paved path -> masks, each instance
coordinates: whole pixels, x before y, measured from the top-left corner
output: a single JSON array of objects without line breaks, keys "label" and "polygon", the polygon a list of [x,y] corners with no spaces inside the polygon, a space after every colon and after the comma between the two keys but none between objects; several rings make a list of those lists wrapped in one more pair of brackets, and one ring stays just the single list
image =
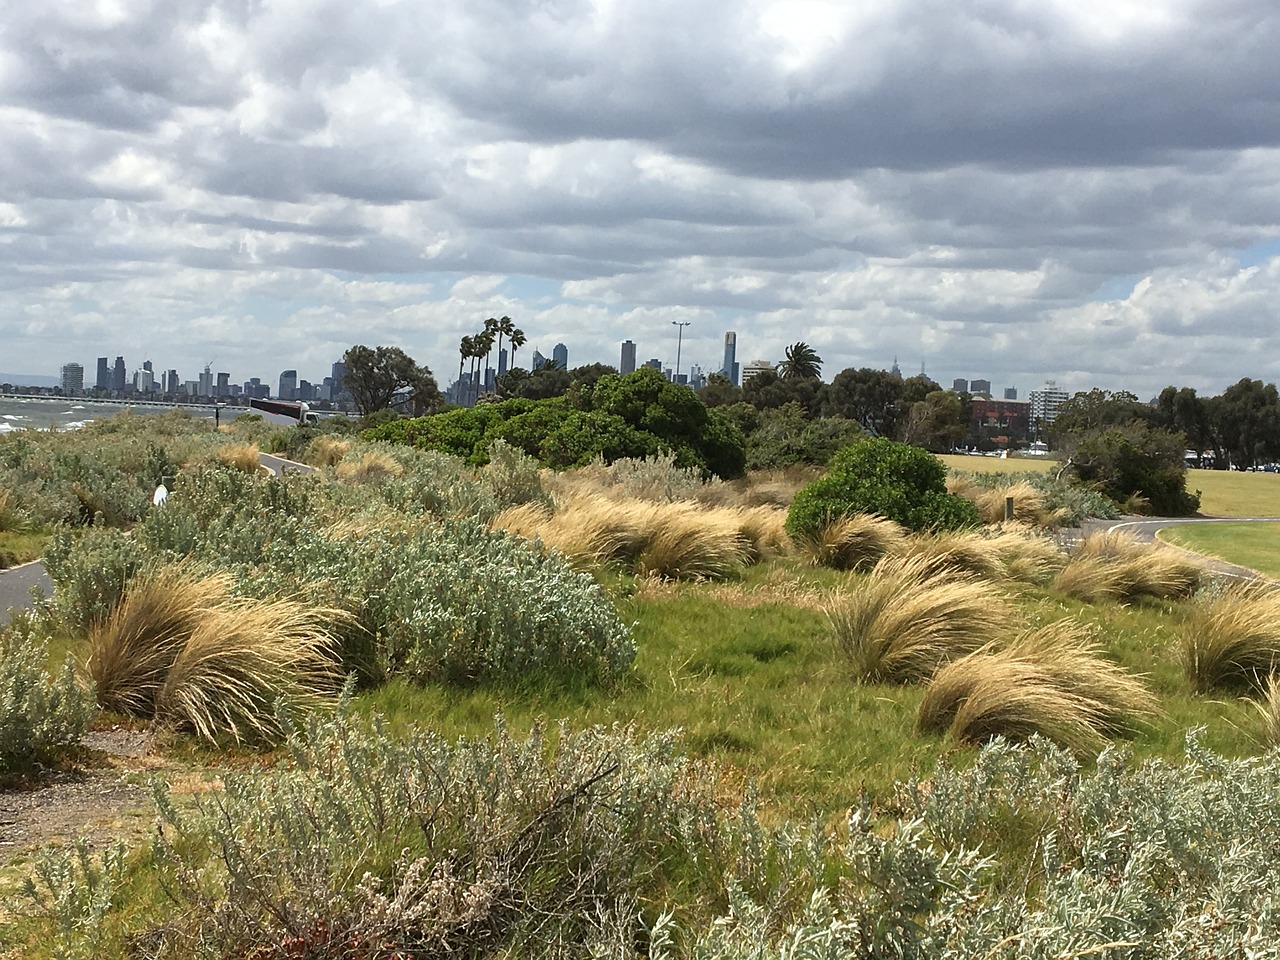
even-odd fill
[{"label": "paved path", "polygon": [[315,472],[315,468],[309,465],[292,461],[266,453],[259,453],[259,463],[274,476],[281,476],[284,472],[310,473]]},{"label": "paved path", "polygon": [[1157,540],[1157,534],[1160,530],[1179,525],[1227,523],[1280,523],[1280,517],[1255,517],[1201,517],[1152,519],[1136,517],[1127,517],[1118,521],[1108,520],[1086,520],[1083,525],[1083,532],[1119,530],[1131,534],[1141,542],[1159,542],[1172,549],[1176,549],[1200,558],[1208,568],[1221,575],[1245,579],[1256,579],[1263,575],[1252,569],[1240,566],[1172,544]]},{"label": "paved path", "polygon": [[0,571],[0,624],[9,623],[11,607],[30,607],[32,587],[39,586],[48,596],[53,590],[53,583],[40,563],[37,561]]}]

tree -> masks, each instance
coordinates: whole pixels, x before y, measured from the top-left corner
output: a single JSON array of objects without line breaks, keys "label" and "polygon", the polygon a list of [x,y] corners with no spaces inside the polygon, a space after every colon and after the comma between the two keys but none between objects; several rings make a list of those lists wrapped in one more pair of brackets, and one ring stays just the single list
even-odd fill
[{"label": "tree", "polygon": [[819,379],[822,362],[821,358],[814,349],[805,342],[801,341],[786,347],[785,352],[785,360],[778,366],[778,374],[783,380],[802,379]]},{"label": "tree", "polygon": [[511,345],[511,366],[515,367],[515,353],[518,348],[524,346],[527,341],[524,332],[519,328],[515,328],[508,334],[508,338]]},{"label": "tree", "polygon": [[1157,400],[1152,425],[1162,429],[1181,432],[1185,435],[1188,448],[1195,451],[1198,458],[1203,459],[1205,451],[1213,451],[1215,464],[1221,462],[1224,469],[1226,458],[1219,439],[1213,428],[1213,405],[1208,398],[1199,397],[1194,388],[1184,387],[1180,389],[1170,386],[1162,390]]},{"label": "tree", "polygon": [[826,416],[834,415],[856,420],[872,435],[890,437],[895,435],[899,417],[905,412],[900,406],[906,389],[906,382],[899,376],[886,371],[867,368],[854,369],[850,368],[840,372],[824,390],[821,411]]},{"label": "tree", "polygon": [[957,446],[967,435],[969,428],[961,397],[954,392],[934,390],[920,400],[911,404],[906,415],[901,422],[900,439],[904,442],[938,453],[948,452]]},{"label": "tree", "polygon": [[1199,505],[1198,495],[1186,492],[1185,439],[1184,434],[1151,428],[1147,423],[1136,420],[1095,430],[1081,439],[1072,456],[1072,466],[1079,479],[1095,486],[1117,503],[1132,506],[1136,497],[1145,500],[1149,511],[1161,516],[1180,516],[1194,513]]},{"label": "tree", "polygon": [[706,386],[699,391],[698,395],[708,407],[714,407],[725,406],[737,403],[743,398],[740,388],[736,387],[726,375],[720,372],[716,372],[709,375]]},{"label": "tree", "polygon": [[1224,391],[1216,404],[1211,405],[1214,428],[1220,439],[1220,443],[1232,463],[1242,469],[1252,468],[1260,461],[1280,458],[1280,397],[1274,384],[1264,384],[1259,380],[1243,378]]},{"label": "tree", "polygon": [[1060,405],[1055,418],[1049,429],[1049,436],[1055,448],[1071,451],[1084,439],[1110,427],[1121,426],[1136,422],[1146,422],[1151,416],[1151,409],[1139,401],[1135,395],[1127,391],[1112,392],[1095,388],[1087,392],[1079,392]]},{"label": "tree", "polygon": [[804,409],[806,416],[812,416],[818,407],[822,384],[817,379],[783,379],[772,371],[765,370],[747,380],[742,389],[742,399],[761,410],[778,408],[790,403],[797,403]]},{"label": "tree", "polygon": [[376,411],[411,404],[426,411],[439,407],[440,394],[434,378],[427,366],[418,366],[401,348],[380,346],[375,348],[355,344],[344,353],[343,362],[346,368],[345,383],[361,416],[368,416]]}]

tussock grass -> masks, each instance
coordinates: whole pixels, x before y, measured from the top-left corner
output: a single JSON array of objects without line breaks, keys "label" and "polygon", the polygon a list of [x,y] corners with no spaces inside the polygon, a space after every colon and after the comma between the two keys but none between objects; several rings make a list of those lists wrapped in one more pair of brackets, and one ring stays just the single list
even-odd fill
[{"label": "tussock grass", "polygon": [[1157,700],[1142,681],[1102,656],[1100,648],[1081,624],[1066,619],[1023,633],[1004,648],[993,643],[939,668],[929,684],[917,715],[917,729],[930,733],[948,732],[962,742],[980,743],[997,736],[1020,740],[1038,734],[1076,751],[1095,751],[1107,738],[1125,732],[1138,720],[1158,714]]},{"label": "tussock grass", "polygon": [[589,565],[615,565],[634,573],[668,579],[700,580],[725,578],[746,565],[783,552],[788,542],[783,528],[785,513],[769,508],[709,508],[687,501],[665,503],[639,500],[618,500],[599,494],[578,495],[564,501],[554,511],[539,503],[524,504],[500,512],[491,525],[528,539],[536,538],[577,563]]},{"label": "tussock grass", "polygon": [[797,545],[800,552],[814,565],[840,570],[858,570],[870,567],[887,554],[900,550],[907,540],[907,531],[895,521],[872,514],[856,514],[840,518],[826,525],[815,536],[802,538]]},{"label": "tussock grass", "polygon": [[23,533],[28,531],[31,526],[30,517],[20,508],[16,496],[9,490],[0,488],[0,532]]},{"label": "tussock grass", "polygon": [[963,497],[975,504],[984,523],[997,524],[1005,521],[1006,499],[1012,497],[1014,502],[1014,521],[1041,528],[1051,528],[1060,525],[1061,516],[1051,508],[1044,493],[1024,479],[1012,479],[1007,483],[994,487],[985,486],[962,474],[952,474],[947,477],[947,491]]},{"label": "tussock grass", "polygon": [[218,462],[226,466],[248,473],[258,473],[260,469],[259,448],[254,444],[246,442],[235,441],[220,444],[215,451],[215,457]]},{"label": "tussock grass", "polygon": [[1255,705],[1260,721],[1260,740],[1268,747],[1280,746],[1280,677],[1273,673],[1267,679],[1266,687],[1261,698]]},{"label": "tussock grass", "polygon": [[370,451],[353,460],[344,460],[336,466],[336,473],[339,478],[352,483],[361,484],[375,483],[399,477],[404,473],[404,468],[400,462],[390,455],[382,451]]},{"label": "tussock grass", "polygon": [[1046,584],[1067,564],[1067,557],[1058,544],[1035,529],[1015,521],[1011,524],[1001,524],[987,530],[986,535],[989,550],[994,554],[1005,578],[1012,580],[1041,585]]},{"label": "tussock grass", "polygon": [[137,576],[128,586],[120,602],[105,619],[91,625],[88,635],[88,668],[99,704],[105,709],[131,716],[150,717],[154,712],[156,696],[178,652],[213,607],[228,595],[232,583],[228,574],[201,576],[179,564]]},{"label": "tussock grass", "polygon": [[1044,585],[1066,564],[1066,557],[1056,544],[1029,526],[1015,522],[977,530],[965,530],[907,536],[897,545],[894,552],[900,556],[920,558],[931,570],[963,572],[980,578],[998,580],[1004,579]]},{"label": "tussock grass", "polygon": [[936,573],[954,572],[967,574],[984,579],[995,579],[1001,576],[1002,570],[997,557],[988,540],[978,531],[949,531],[929,534],[919,534],[907,537],[898,547],[896,552],[899,556],[918,560],[924,564],[927,570]]},{"label": "tussock grass", "polygon": [[277,702],[292,716],[314,708],[331,695],[340,679],[329,627],[347,616],[336,610],[310,607],[293,600],[256,601],[231,597],[232,580],[228,574],[200,575],[186,566],[175,565],[139,575],[129,585],[120,603],[104,620],[92,626],[89,633],[89,669],[100,705],[117,713],[152,719],[159,724],[189,729],[212,742],[225,732],[238,740],[278,735]]},{"label": "tussock grass", "polygon": [[847,657],[854,679],[860,682],[909,682],[927,679],[939,665],[990,643],[1011,614],[1008,600],[994,585],[957,573],[940,572],[927,558],[891,556],[880,560],[867,575],[853,580],[833,597],[827,613],[837,643]]},{"label": "tussock grass", "polygon": [[1054,587],[1065,594],[1089,603],[1112,601],[1127,603],[1144,596],[1167,599],[1185,598],[1192,595],[1203,583],[1204,571],[1199,564],[1173,550],[1138,542],[1123,532],[1107,531],[1092,534],[1081,541],[1068,562],[1054,580]]},{"label": "tussock grass", "polygon": [[241,599],[225,600],[205,616],[178,650],[156,695],[155,720],[163,726],[190,729],[211,743],[227,732],[236,740],[270,740],[282,734],[276,711],[298,718],[328,702],[341,683],[334,641],[327,627],[342,616],[338,611],[314,608],[286,598],[263,602]]},{"label": "tussock grass", "polygon": [[1272,586],[1259,583],[1236,583],[1205,597],[1197,605],[1183,630],[1179,643],[1179,654],[1185,676],[1198,693],[1219,690],[1231,690],[1256,693],[1266,689],[1270,678],[1280,666],[1280,594]]},{"label": "tussock grass", "polygon": [[308,446],[305,456],[306,462],[316,466],[336,466],[350,453],[352,445],[350,440],[329,436],[316,437]]}]

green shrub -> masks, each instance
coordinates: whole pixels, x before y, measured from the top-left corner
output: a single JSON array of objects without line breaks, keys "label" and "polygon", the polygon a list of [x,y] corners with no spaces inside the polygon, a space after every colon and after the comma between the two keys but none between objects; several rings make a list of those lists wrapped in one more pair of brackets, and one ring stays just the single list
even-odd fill
[{"label": "green shrub", "polygon": [[1153,429],[1142,423],[1130,423],[1089,434],[1079,444],[1072,456],[1075,472],[1085,483],[1095,485],[1118,504],[1132,503],[1138,498],[1146,499],[1151,513],[1161,516],[1181,516],[1195,513],[1199,506],[1199,496],[1186,490],[1186,468],[1183,458],[1186,444],[1183,434]]},{"label": "green shrub", "polygon": [[147,552],[139,542],[121,531],[107,528],[74,529],[62,528],[55,533],[43,556],[44,566],[55,586],[53,608],[67,632],[76,637],[85,637],[92,624],[106,618],[119,601],[128,583],[147,563]]},{"label": "green shrub", "polygon": [[488,451],[489,462],[484,471],[484,482],[493,495],[496,504],[501,508],[533,502],[549,503],[550,499],[542,486],[539,461],[518,449],[499,439],[492,442]]},{"label": "green shrub", "polygon": [[51,626],[36,613],[21,611],[6,626],[0,626],[0,774],[26,768],[37,762],[48,761],[62,751],[79,743],[94,713],[92,695],[79,683],[71,658],[67,659],[56,677],[50,677],[46,671],[48,656],[46,637]]},{"label": "green shrub", "polygon": [[968,500],[946,493],[946,468],[937,457],[921,449],[881,438],[873,438],[860,441],[840,451],[833,457],[827,474],[797,492],[788,516],[787,529],[793,538],[816,539],[825,525],[854,514],[877,514],[913,530],[947,530],[979,525],[977,509]]}]

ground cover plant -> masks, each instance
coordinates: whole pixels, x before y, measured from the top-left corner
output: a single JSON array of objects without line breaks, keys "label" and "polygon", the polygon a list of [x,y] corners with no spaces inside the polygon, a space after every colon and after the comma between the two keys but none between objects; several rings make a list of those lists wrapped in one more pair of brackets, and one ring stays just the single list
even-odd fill
[{"label": "ground cover plant", "polygon": [[[1275,942],[1273,908],[1257,892],[1273,885],[1275,763],[1258,754],[1269,727],[1260,708],[1219,692],[1202,696],[1183,672],[1178,643],[1212,597],[1160,590],[1084,602],[1053,585],[1066,555],[1026,527],[985,528],[955,540],[897,529],[875,561],[922,572],[912,591],[891,591],[871,640],[894,638],[923,620],[899,614],[916,596],[952,583],[976,585],[998,611],[911,676],[856,680],[827,608],[876,590],[875,562],[852,561],[848,572],[814,564],[807,553],[779,550],[711,579],[666,580],[607,563],[576,572],[551,547],[485,529],[508,509],[546,518],[559,497],[593,496],[639,508],[745,507],[763,484],[680,484],[661,463],[634,464],[637,485],[542,475],[515,455],[493,476],[437,453],[353,441],[320,455],[321,476],[275,481],[204,462],[180,471],[168,509],[149,512],[130,534],[96,528],[59,535],[49,561],[64,572],[53,607],[62,625],[95,623],[72,604],[117,611],[135,583],[179,560],[233,580],[232,595],[263,604],[285,592],[302,604],[340,608],[370,630],[335,629],[343,656],[369,670],[346,706],[301,725],[283,717],[286,745],[251,771],[238,753],[194,810],[161,791],[159,840],[117,855],[48,855],[32,870],[32,897],[47,912],[0,926],[0,942],[26,956],[384,956],[467,950],[539,956],[798,956],[806,950],[853,956],[1187,956],[1237,956]],[[970,728],[919,723],[932,684],[977,652],[1012,652],[1088,721],[1088,730],[986,712]],[[604,683],[575,668],[563,623],[615,625],[615,666]],[[339,465],[384,451],[402,468],[339,476]],[[432,660],[441,640],[467,637],[456,672]],[[488,641],[506,670],[475,670]],[[1079,758],[1031,737],[1039,729],[1080,751]],[[1054,643],[1020,632],[1064,630]]]}]

